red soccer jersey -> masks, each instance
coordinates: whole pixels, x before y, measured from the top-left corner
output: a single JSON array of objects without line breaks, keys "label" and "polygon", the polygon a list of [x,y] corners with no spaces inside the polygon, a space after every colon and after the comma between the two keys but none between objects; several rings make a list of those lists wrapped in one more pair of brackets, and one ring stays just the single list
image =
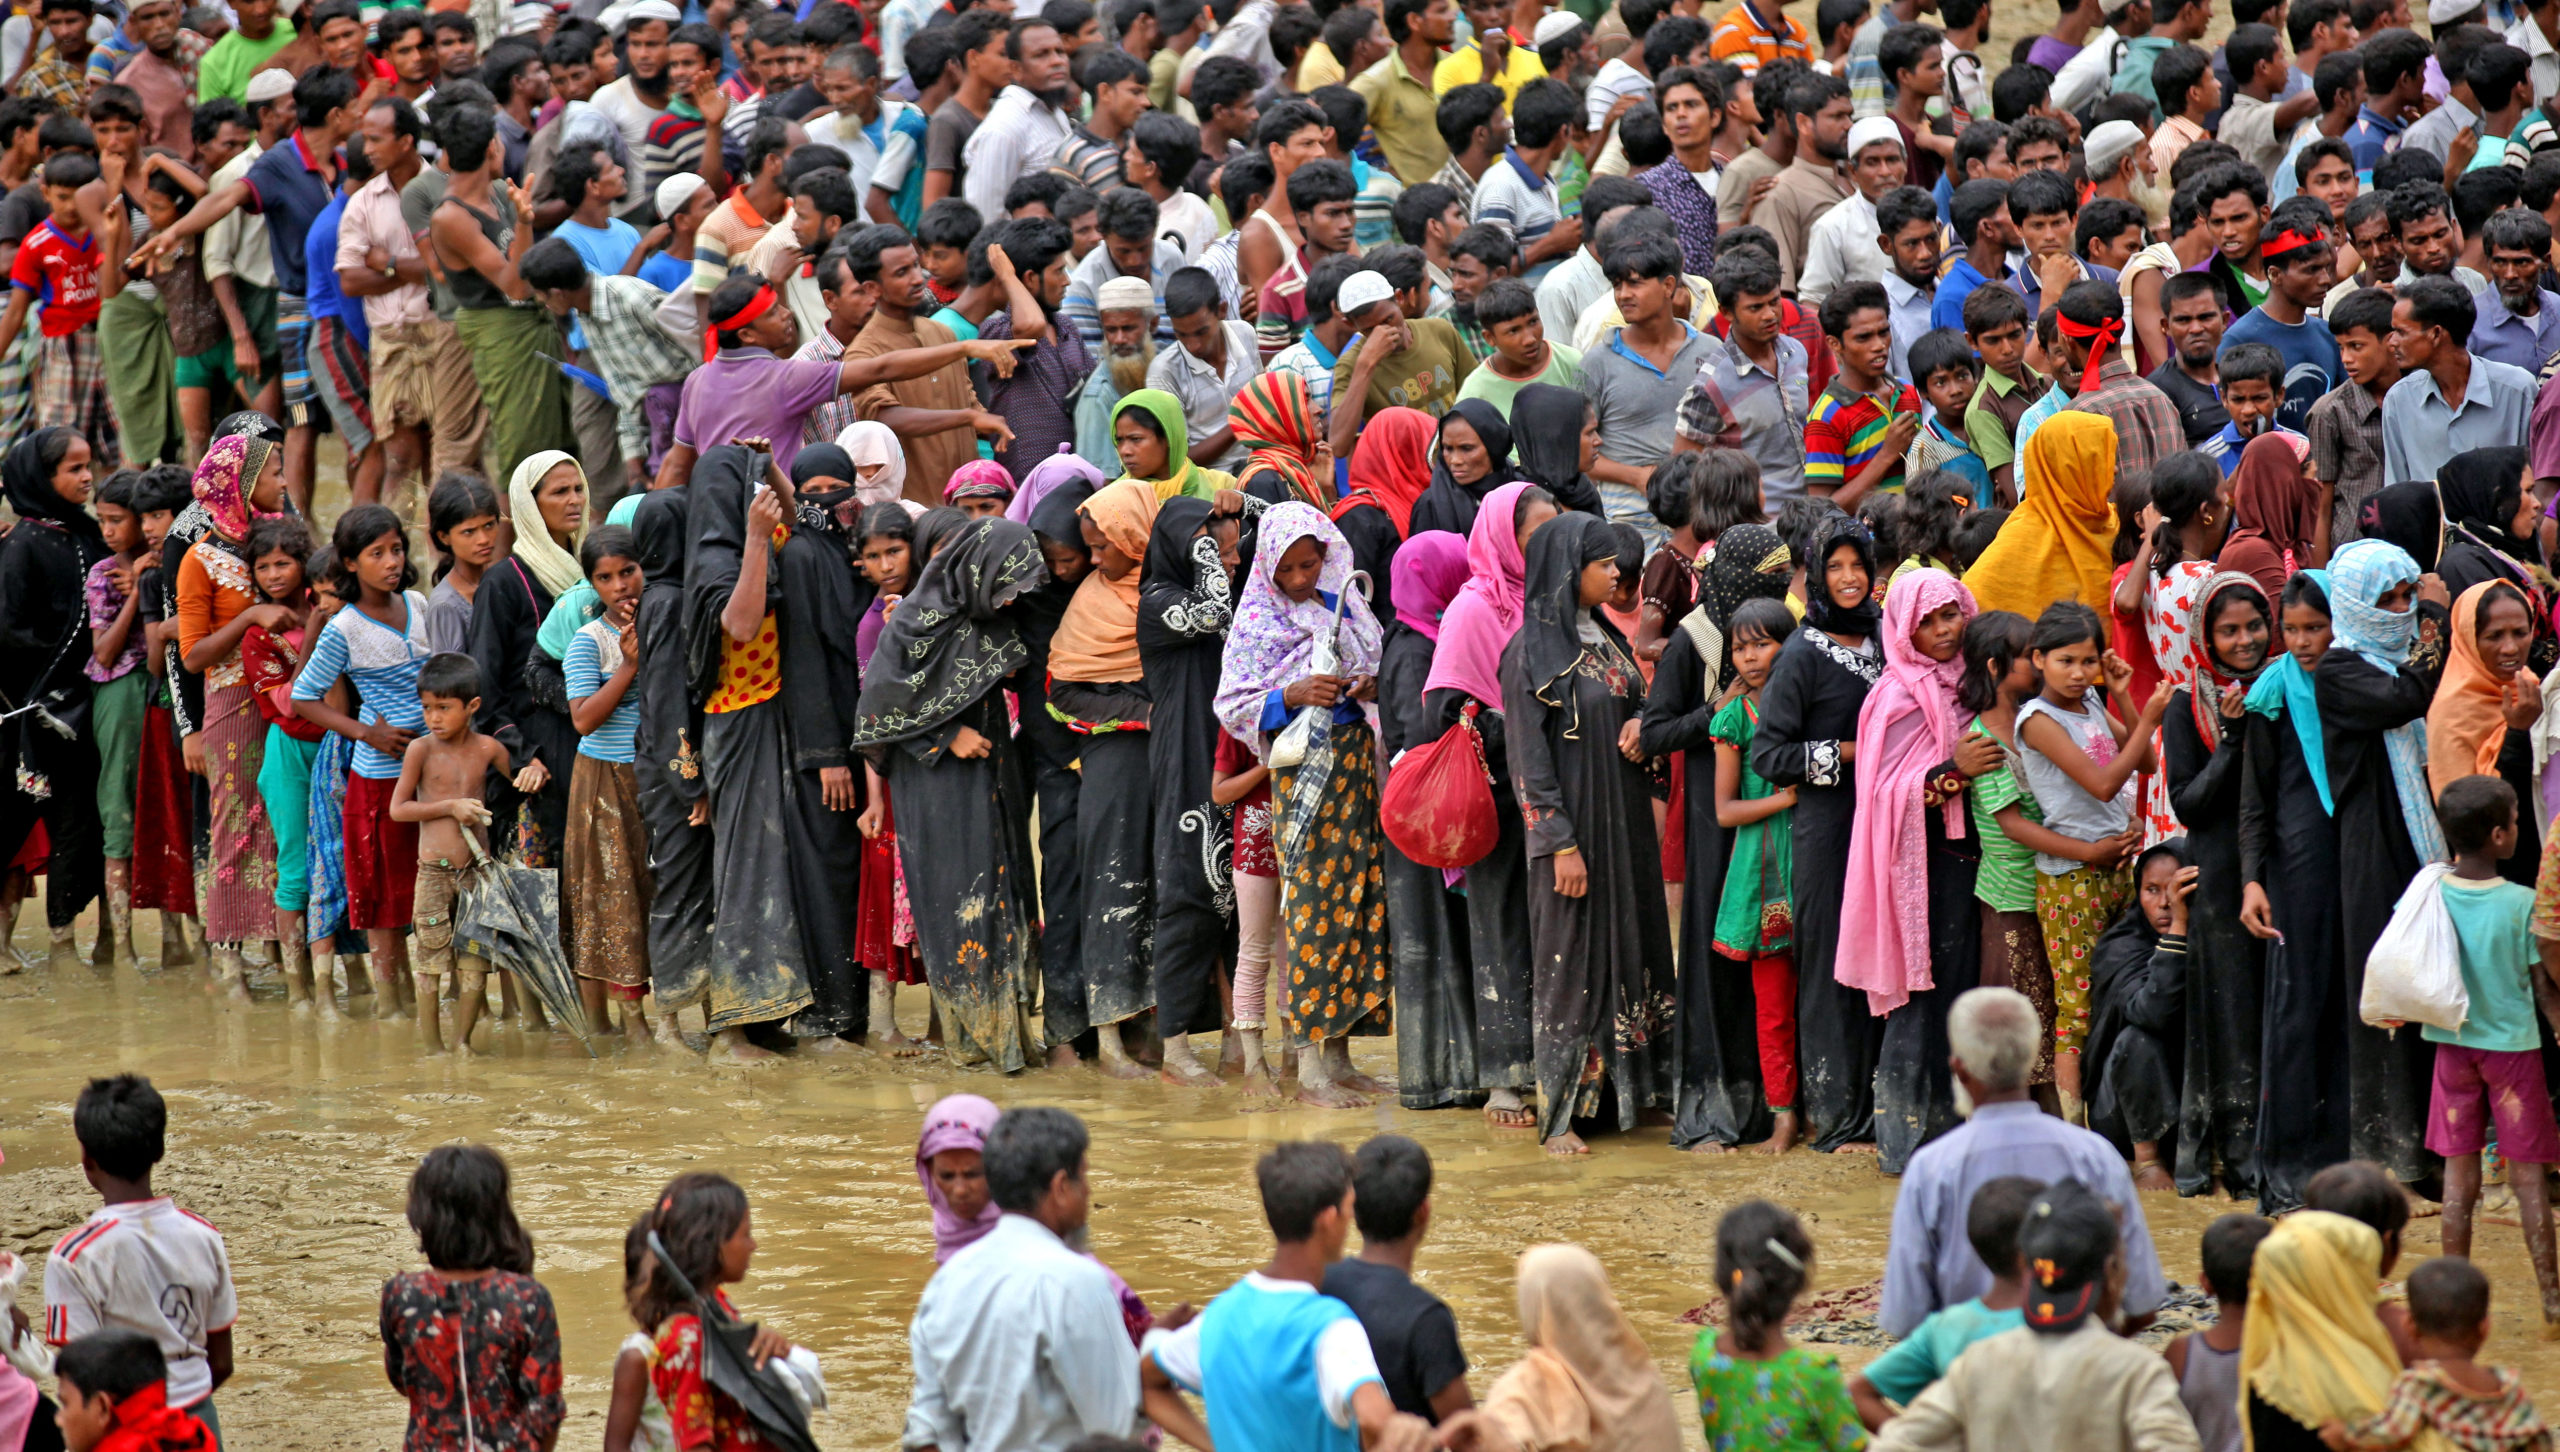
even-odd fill
[{"label": "red soccer jersey", "polygon": [[13,286],[36,294],[43,336],[61,338],[95,322],[99,316],[98,251],[94,237],[73,238],[49,217],[25,238],[12,265],[10,280]]}]

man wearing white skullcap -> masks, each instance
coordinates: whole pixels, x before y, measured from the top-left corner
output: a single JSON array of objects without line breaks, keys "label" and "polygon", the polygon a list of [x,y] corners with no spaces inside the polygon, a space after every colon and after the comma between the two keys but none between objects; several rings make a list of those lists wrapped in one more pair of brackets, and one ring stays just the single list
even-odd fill
[{"label": "man wearing white skullcap", "polygon": [[1907,173],[1901,134],[1891,116],[1876,116],[1854,122],[1847,141],[1853,193],[1817,219],[1810,230],[1799,280],[1798,303],[1807,310],[1817,309],[1832,291],[1851,282],[1882,280],[1887,258],[1880,246],[1876,201],[1903,181]]},{"label": "man wearing white skullcap", "polygon": [[671,0],[618,0],[602,17],[607,28],[622,38],[624,74],[595,93],[591,103],[616,123],[624,138],[627,157],[637,157],[655,120],[666,113],[671,99],[666,63],[667,39],[683,17]]},{"label": "man wearing white skullcap", "polygon": [[1095,288],[1096,311],[1101,325],[1101,342],[1088,350],[1094,365],[1073,404],[1078,455],[1107,470],[1119,468],[1112,438],[1112,415],[1121,397],[1144,387],[1158,350],[1154,327],[1157,309],[1153,283],[1146,277],[1113,276]]}]

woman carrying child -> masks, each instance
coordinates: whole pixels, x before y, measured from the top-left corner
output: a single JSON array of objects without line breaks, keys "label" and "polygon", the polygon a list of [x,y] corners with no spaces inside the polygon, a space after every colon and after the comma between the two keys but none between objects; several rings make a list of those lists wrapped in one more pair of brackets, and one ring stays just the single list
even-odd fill
[{"label": "woman carrying child", "polygon": [[1007,1074],[1038,1065],[1042,1045],[1031,1015],[1036,996],[1037,920],[1030,828],[1033,806],[1028,772],[1009,724],[1003,686],[1029,656],[1008,606],[1047,573],[1030,529],[997,516],[973,520],[923,568],[878,639],[851,742],[887,780],[890,794],[909,809],[895,840],[904,862],[927,979],[955,1063],[981,1063]]},{"label": "woman carrying child", "polygon": [[639,1006],[650,985],[647,933],[653,890],[650,849],[633,762],[640,701],[635,692],[641,658],[637,608],[644,580],[635,539],[625,527],[608,525],[591,532],[580,548],[580,564],[605,613],[580,627],[568,647],[562,665],[572,719],[582,738],[573,764],[562,896],[580,903],[562,931],[591,1031],[609,1031],[604,1000],[619,1000],[625,1036],[634,1046],[646,1044],[649,1030]]},{"label": "woman carrying child", "polygon": [[2313,674],[2333,639],[2326,571],[2301,571],[2287,582],[2280,601],[2281,651],[2261,673],[2246,697],[2239,819],[2241,926],[2266,944],[2260,1064],[2287,1064],[2288,1073],[2261,1073],[2257,1123],[2258,1204],[2263,1214],[2278,1214],[2300,1207],[2303,1186],[2318,1169],[2346,1159],[2346,1017],[2356,1010],[2344,997],[2339,918],[2339,858],[2326,741]]},{"label": "woman carrying child", "polygon": [[1873,547],[1865,526],[1840,513],[1823,518],[1805,555],[1806,608],[1801,627],[1782,651],[1764,689],[1750,761],[1760,776],[1774,786],[1799,789],[1791,815],[1793,892],[1791,928],[1798,985],[1798,1041],[1802,1075],[1799,1098],[1808,1140],[1825,1153],[1868,1139],[1874,1132],[1873,1075],[1880,1036],[1863,992],[1841,985],[1833,976],[1842,935],[1841,884],[1846,880],[1856,804],[1857,734],[1861,708],[1884,669],[1875,639],[1881,615],[1873,599]]},{"label": "woman carrying child", "polygon": [[[1385,844],[1388,927],[1394,954],[1399,1104],[1412,1109],[1475,1106],[1483,1096],[1476,1063],[1475,1005],[1466,934],[1467,898],[1453,889],[1443,869],[1416,863],[1389,839]],[[1390,767],[1402,753],[1438,741],[1423,689],[1448,603],[1468,579],[1465,538],[1445,531],[1417,531],[1396,553],[1390,569],[1393,617],[1388,621],[1378,669],[1381,757]]]},{"label": "woman carrying child", "polygon": [[2240,728],[2249,689],[2264,667],[2276,629],[2268,597],[2250,574],[2224,571],[2209,577],[2197,593],[2184,685],[2175,691],[2161,726],[2163,781],[2176,814],[2187,826],[2185,860],[2201,870],[2185,947],[2191,970],[2185,978],[2183,1080],[2174,1172],[2180,1194],[2197,1195],[2211,1189],[2218,1167],[2223,1189],[2234,1196],[2254,1193],[2257,1178],[2255,1124],[2261,1089],[2263,949],[2242,924],[2240,793],[2246,772]]},{"label": "woman carrying child", "polygon": [[1862,704],[1857,735],[1862,759],[1842,903],[1837,978],[1841,986],[1865,991],[1868,1012],[1884,1020],[1876,1078],[1878,1151],[1884,1173],[1899,1173],[1918,1146],[1957,1121],[1945,1015],[1955,995],[1977,984],[1980,966],[1974,888],[1979,849],[1968,808],[1958,799],[1969,782],[2003,764],[1996,742],[1967,731],[1956,690],[1963,677],[1962,634],[1976,607],[1962,584],[1942,571],[1926,568],[1909,572],[1887,596],[1879,633],[1886,670]]},{"label": "woman carrying child", "polygon": [[2364,1023],[2359,1015],[2365,963],[2403,890],[2421,865],[2448,859],[2428,782],[2424,718],[2434,699],[2444,653],[2413,653],[2425,611],[2442,623],[2443,585],[2422,573],[2406,551],[2382,540],[2360,539],[2340,549],[2329,568],[2334,640],[2315,670],[2313,684],[2326,737],[2326,758],[2336,809],[2346,1024],[2349,1154],[2380,1165],[2408,1184],[2432,1178],[2437,1162],[2421,1142],[2432,1077],[2430,1047],[2416,1033],[2395,1033]]},{"label": "woman carrying child", "polygon": [[[2083,1118],[2079,1055],[2088,1033],[2088,955],[2104,928],[2132,895],[2129,860],[2140,844],[2133,777],[2151,764],[2155,729],[2167,710],[2172,689],[2165,680],[2138,713],[2123,695],[2131,669],[2102,646],[2102,624],[2094,610],[2072,601],[2048,606],[2038,621],[2029,646],[2043,689],[2018,708],[2016,730],[2025,779],[2051,832],[2077,846],[2071,851],[2038,851],[2037,906],[2055,986],[2057,1091],[2065,1119]],[[2097,687],[2102,675],[2115,709]]]},{"label": "woman carrying child", "polygon": [[194,495],[208,515],[209,529],[189,550],[177,574],[179,643],[184,664],[204,675],[205,701],[202,729],[211,826],[208,886],[203,915],[218,981],[236,1001],[248,998],[243,947],[276,933],[276,848],[264,803],[256,793],[266,730],[243,666],[239,641],[253,625],[283,631],[299,621],[287,606],[260,603],[247,554],[254,521],[281,512],[284,498],[281,450],[263,440],[236,435],[213,445],[194,473]]},{"label": "woman carrying child", "polygon": [[1576,512],[1552,521],[1531,544],[1522,623],[1503,656],[1502,674],[1514,786],[1526,821],[1541,1140],[1554,1155],[1588,1153],[1572,1122],[1593,1117],[1623,1132],[1673,1102],[1673,953],[1659,883],[1659,846],[1651,818],[1651,783],[1640,741],[1643,682],[1625,641],[1595,610],[1615,587],[1620,544],[1606,520]]},{"label": "woman carrying child", "polygon": [[314,632],[311,617],[314,603],[305,571],[312,547],[306,526],[295,516],[261,518],[250,532],[248,554],[260,603],[280,607],[288,616],[279,626],[252,625],[241,640],[241,658],[256,708],[267,729],[257,787],[276,846],[275,927],[291,1010],[336,1019],[334,979],[315,984],[309,914],[313,860],[309,832],[313,763],[328,732],[292,710],[292,686]]},{"label": "woman carrying child", "polygon": [[1526,908],[1528,871],[1523,820],[1511,788],[1500,659],[1520,624],[1525,588],[1525,552],[1533,536],[1558,516],[1555,498],[1535,485],[1514,482],[1491,491],[1479,509],[1468,542],[1469,579],[1446,606],[1425,687],[1430,724],[1444,732],[1472,704],[1482,740],[1500,834],[1491,853],[1468,869],[1468,938],[1474,983],[1479,1086],[1488,1091],[1485,1115],[1495,1126],[1526,1128],[1537,1122],[1521,1096],[1536,1085],[1532,1018],[1532,954]]},{"label": "woman carrying child", "polygon": [[[1665,634],[1646,702],[1641,747],[1648,755],[1682,762],[1684,789],[1674,794],[1680,809],[1665,822],[1665,836],[1682,838],[1683,889],[1677,930],[1681,962],[1710,965],[1723,924],[1725,896],[1736,879],[1726,860],[1733,830],[1722,824],[1716,788],[1720,773],[1717,725],[1732,703],[1725,690],[1737,672],[1728,638],[1746,605],[1782,605],[1795,564],[1778,532],[1755,520],[1719,528],[1702,559],[1697,601]],[[1770,1140],[1762,1108],[1796,1104],[1786,1082],[1770,1079],[1756,977],[1727,970],[1681,974],[1677,1023],[1678,1087],[1672,1142],[1678,1148],[1707,1150]],[[1757,470],[1740,451],[1711,448],[1694,455],[1697,502],[1728,495],[1711,480],[1746,482],[1757,502]],[[1791,875],[1782,864],[1773,875],[1766,856],[1751,887],[1774,886],[1786,899]],[[1776,846],[1792,858],[1792,819],[1778,818],[1763,851]],[[1793,991],[1784,1014],[1787,1065],[1796,1064]],[[1746,778],[1762,781],[1745,748],[1737,765],[1736,794]],[[1755,737],[1764,681],[1754,691],[1750,715]],[[1791,613],[1775,640],[1781,648],[1796,633]],[[1694,517],[1708,523],[1704,507]]]}]

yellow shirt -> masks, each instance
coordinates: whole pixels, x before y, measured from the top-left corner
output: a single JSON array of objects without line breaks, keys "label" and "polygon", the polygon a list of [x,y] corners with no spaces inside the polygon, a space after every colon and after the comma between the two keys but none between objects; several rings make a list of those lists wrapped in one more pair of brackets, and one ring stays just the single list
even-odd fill
[{"label": "yellow shirt", "polygon": [[[1479,44],[1472,39],[1436,63],[1432,86],[1437,93],[1444,94],[1458,86],[1484,81],[1482,53]],[[1546,77],[1545,67],[1533,50],[1514,40],[1508,49],[1505,70],[1492,80],[1504,93],[1506,107],[1515,102],[1522,85]]]},{"label": "yellow shirt", "polygon": [[1371,129],[1398,179],[1410,186],[1429,179],[1448,161],[1449,152],[1437,126],[1437,97],[1432,88],[1414,77],[1400,54],[1392,51],[1351,83],[1367,104]]},{"label": "yellow shirt", "polygon": [[1301,60],[1298,72],[1299,91],[1303,94],[1310,94],[1321,86],[1345,84],[1346,78],[1343,62],[1335,55],[1330,46],[1319,40],[1310,45]]}]

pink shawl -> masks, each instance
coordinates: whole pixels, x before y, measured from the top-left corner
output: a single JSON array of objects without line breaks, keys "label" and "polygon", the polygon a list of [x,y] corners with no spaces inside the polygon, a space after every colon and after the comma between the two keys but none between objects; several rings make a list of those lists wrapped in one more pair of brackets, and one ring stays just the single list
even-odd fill
[{"label": "pink shawl", "polygon": [[[1839,984],[1867,992],[1871,1014],[1882,1017],[1903,1005],[1913,992],[1932,988],[1923,792],[1930,772],[1949,759],[1966,719],[1955,701],[1964,666],[1961,654],[1938,663],[1917,651],[1912,637],[1919,621],[1953,601],[1969,621],[1978,609],[1967,588],[1942,570],[1912,570],[1885,599],[1879,637],[1886,668],[1861,708],[1857,731],[1856,798],[1835,974]],[[1967,805],[1959,794],[1944,805],[1948,834],[1961,835],[1967,823]]]},{"label": "pink shawl", "polygon": [[980,1149],[1002,1111],[992,1102],[974,1094],[958,1094],[937,1101],[927,1113],[916,1154],[916,1169],[933,1213],[936,1263],[940,1264],[993,1229],[1002,1212],[990,1199],[976,1218],[964,1221],[951,1209],[933,1179],[930,1161],[935,1154],[954,1149]]},{"label": "pink shawl", "polygon": [[1525,558],[1517,536],[1518,498],[1534,485],[1517,481],[1497,488],[1484,499],[1470,532],[1466,553],[1471,575],[1441,614],[1439,637],[1425,691],[1454,687],[1497,711],[1503,698],[1499,670],[1502,653],[1517,629],[1525,603]]}]

